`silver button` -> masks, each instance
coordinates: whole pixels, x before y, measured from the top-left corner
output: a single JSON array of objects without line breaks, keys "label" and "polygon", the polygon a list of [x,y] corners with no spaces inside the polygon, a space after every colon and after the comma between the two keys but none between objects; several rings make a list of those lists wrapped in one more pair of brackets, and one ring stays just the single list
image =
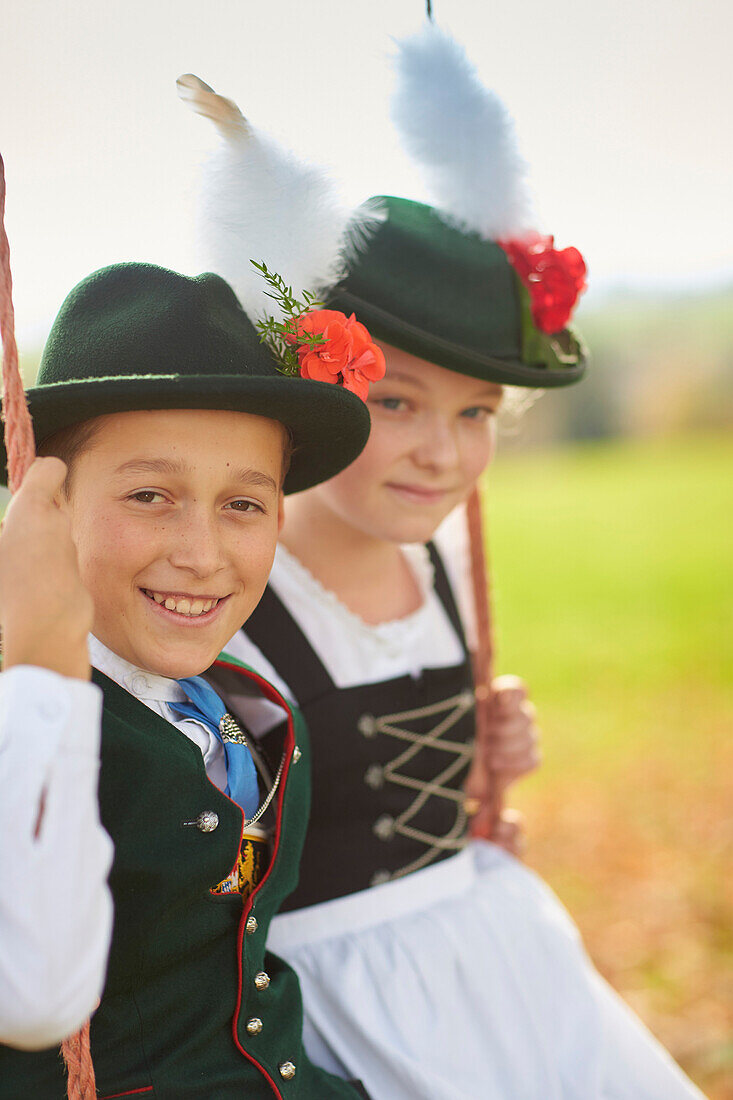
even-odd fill
[{"label": "silver button", "polygon": [[248,1020],[246,1024],[246,1029],[249,1034],[254,1035],[259,1034],[263,1028],[263,1024],[261,1018],[253,1017]]},{"label": "silver button", "polygon": [[258,926],[258,922],[256,918],[251,914],[247,919],[245,929],[247,935],[253,935],[257,930]]},{"label": "silver button", "polygon": [[266,972],[262,971],[256,974],[254,980],[254,984],[257,990],[260,991],[267,989],[270,983],[270,977]]},{"label": "silver button", "polygon": [[377,732],[377,725],[376,720],[373,715],[366,714],[359,718],[357,725],[358,730],[364,737],[373,738]]},{"label": "silver button", "polygon": [[287,1061],[280,1064],[278,1068],[281,1076],[286,1080],[290,1080],[295,1076],[296,1070],[295,1064],[290,1061]]},{"label": "silver button", "polygon": [[149,682],[143,673],[135,673],[132,677],[130,683],[131,688],[134,694],[139,695],[141,694],[149,688]]},{"label": "silver button", "polygon": [[294,748],[292,757],[293,763],[297,763],[301,759],[302,753],[301,749],[296,745]]},{"label": "silver button", "polygon": [[201,812],[194,820],[182,822],[184,826],[194,826],[202,832],[205,833],[213,832],[218,827],[219,821],[218,814],[213,811],[207,810]]},{"label": "silver button", "polygon": [[381,840],[386,841],[393,838],[395,830],[395,819],[390,815],[386,814],[379,817],[373,826],[373,832]]},{"label": "silver button", "polygon": [[384,770],[382,766],[374,764],[369,766],[364,776],[364,781],[366,785],[375,790],[381,788],[384,783]]}]

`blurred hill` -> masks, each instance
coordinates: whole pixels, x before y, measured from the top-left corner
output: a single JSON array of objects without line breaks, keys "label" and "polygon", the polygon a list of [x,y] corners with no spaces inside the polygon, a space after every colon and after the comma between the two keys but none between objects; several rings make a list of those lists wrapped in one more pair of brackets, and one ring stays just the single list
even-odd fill
[{"label": "blurred hill", "polygon": [[729,427],[733,422],[733,285],[703,292],[667,293],[615,292],[600,302],[578,310],[577,323],[592,353],[588,373],[582,384],[569,390],[549,391],[515,424],[509,414],[502,435],[502,450],[528,449],[562,440],[577,440],[621,436],[657,436],[692,430]]}]

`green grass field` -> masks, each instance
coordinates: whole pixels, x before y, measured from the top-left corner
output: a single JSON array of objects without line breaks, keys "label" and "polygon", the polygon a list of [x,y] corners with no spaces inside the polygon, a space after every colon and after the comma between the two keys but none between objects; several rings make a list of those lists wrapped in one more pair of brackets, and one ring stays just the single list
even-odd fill
[{"label": "green grass field", "polygon": [[542,724],[545,761],[539,772],[518,786],[511,799],[528,818],[529,861],[551,883],[577,918],[595,961],[713,1099],[733,1096],[730,1019],[726,1019],[725,969],[732,957],[730,875],[733,752],[728,734],[733,724],[733,440],[719,436],[647,441],[606,442],[497,460],[487,480],[485,497],[497,628],[497,670],[520,673],[528,682]]}]

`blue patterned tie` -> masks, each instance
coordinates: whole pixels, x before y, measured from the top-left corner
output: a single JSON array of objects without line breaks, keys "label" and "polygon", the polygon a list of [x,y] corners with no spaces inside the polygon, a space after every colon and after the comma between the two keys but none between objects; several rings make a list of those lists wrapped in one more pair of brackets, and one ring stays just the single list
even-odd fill
[{"label": "blue patterned tie", "polygon": [[227,785],[225,793],[243,809],[246,819],[251,819],[260,803],[256,768],[244,737],[232,719],[222,724],[222,720],[227,713],[226,707],[214,689],[199,675],[178,680],[189,701],[167,704],[183,717],[196,719],[212,732],[224,746],[227,770]]}]

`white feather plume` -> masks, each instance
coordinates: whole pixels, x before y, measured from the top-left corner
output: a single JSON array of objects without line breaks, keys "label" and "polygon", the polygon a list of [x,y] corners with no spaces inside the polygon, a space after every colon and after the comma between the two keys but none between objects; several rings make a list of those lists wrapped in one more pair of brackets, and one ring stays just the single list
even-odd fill
[{"label": "white feather plume", "polygon": [[463,228],[474,231],[487,240],[516,235],[535,225],[527,177],[527,168],[518,150],[513,121],[501,99],[483,84],[461,45],[430,22],[419,32],[398,42],[395,63],[397,80],[392,102],[392,115],[406,150],[423,168],[425,181],[436,209]]},{"label": "white feather plume", "polygon": [[[375,218],[374,212],[358,213],[342,199],[334,182],[318,167],[304,163],[246,121],[233,103],[218,96],[197,78],[188,78],[181,96],[195,110],[208,116],[217,126],[223,139],[203,166],[199,206],[198,257],[203,269],[216,271],[233,286],[245,311],[253,320],[276,311],[266,292],[269,288],[250,262],[252,258],[282,276],[298,298],[305,289],[321,295],[342,278],[349,253],[360,247]],[[190,95],[191,79],[198,82],[202,94]],[[226,124],[222,126],[221,113],[225,112]],[[232,109],[238,113],[232,126]]]}]

